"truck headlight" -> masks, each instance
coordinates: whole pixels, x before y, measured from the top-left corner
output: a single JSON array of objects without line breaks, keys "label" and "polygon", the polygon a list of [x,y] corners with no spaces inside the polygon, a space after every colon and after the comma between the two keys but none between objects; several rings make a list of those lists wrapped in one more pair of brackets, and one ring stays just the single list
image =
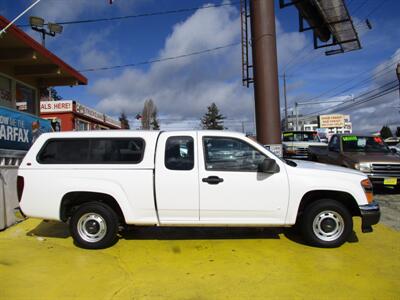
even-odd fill
[{"label": "truck headlight", "polygon": [[288,154],[296,154],[296,148],[292,146],[288,146],[286,147],[285,147],[284,151]]},{"label": "truck headlight", "polygon": [[371,172],[371,164],[369,163],[356,163],[355,165],[355,169],[356,169],[362,172]]}]

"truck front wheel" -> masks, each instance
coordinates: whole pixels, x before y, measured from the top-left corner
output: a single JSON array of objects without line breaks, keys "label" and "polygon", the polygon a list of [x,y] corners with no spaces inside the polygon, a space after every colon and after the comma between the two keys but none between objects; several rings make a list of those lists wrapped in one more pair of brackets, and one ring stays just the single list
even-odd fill
[{"label": "truck front wheel", "polygon": [[302,217],[301,228],[305,240],[312,245],[320,247],[331,248],[340,246],[347,240],[353,229],[353,223],[351,214],[345,206],[337,201],[328,199],[324,199],[315,202],[306,207]]},{"label": "truck front wheel", "polygon": [[81,205],[73,214],[70,221],[70,231],[76,245],[83,248],[90,249],[99,249],[106,248],[114,244],[117,238],[118,228],[118,218],[115,212],[108,205],[98,202],[90,202]]}]

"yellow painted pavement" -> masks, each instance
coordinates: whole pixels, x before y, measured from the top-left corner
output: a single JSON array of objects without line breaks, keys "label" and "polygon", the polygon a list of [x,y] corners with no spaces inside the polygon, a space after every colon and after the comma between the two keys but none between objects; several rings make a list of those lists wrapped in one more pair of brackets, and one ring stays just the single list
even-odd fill
[{"label": "yellow painted pavement", "polygon": [[237,228],[139,228],[123,236],[114,247],[103,250],[84,250],[74,246],[65,224],[29,219],[0,233],[0,300],[25,299],[197,299],[400,299],[400,233],[383,225],[375,226],[375,232],[368,234],[359,233],[360,222],[355,217],[355,231],[359,241],[353,241],[335,249],[320,249],[303,245],[291,231],[280,229]]}]

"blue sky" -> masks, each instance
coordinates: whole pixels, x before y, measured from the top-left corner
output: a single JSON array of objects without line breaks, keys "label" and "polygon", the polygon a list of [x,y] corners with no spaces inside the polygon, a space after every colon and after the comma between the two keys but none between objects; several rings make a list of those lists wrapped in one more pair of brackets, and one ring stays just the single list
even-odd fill
[{"label": "blue sky", "polygon": [[[203,6],[209,4],[234,3],[223,7],[195,10],[188,12],[115,21],[85,24],[65,25],[62,35],[47,39],[47,47],[78,70],[146,61],[150,59],[169,57],[230,44],[240,41],[240,19],[237,1],[167,0],[115,0],[111,6],[107,0],[43,0],[28,14],[17,23],[26,25],[29,15],[37,15],[54,22],[121,16]],[[162,129],[196,128],[200,117],[211,102],[216,102],[227,119],[226,124],[230,129],[241,130],[243,121],[246,131],[253,131],[253,90],[241,86],[241,57],[240,46],[234,46],[207,54],[177,60],[119,69],[84,73],[89,79],[89,86],[57,89],[64,99],[73,99],[96,108],[108,114],[117,116],[123,110],[132,119],[142,109],[144,100],[152,98],[158,107]],[[279,64],[280,75],[286,70],[288,81],[288,93],[289,105],[311,99],[342,84],[342,86],[314,100],[348,99],[396,79],[395,62],[400,60],[400,0],[347,0],[348,6],[360,34],[362,50],[328,57],[323,54],[323,50],[312,50],[312,37],[310,32],[298,33],[297,11],[292,7],[282,9],[276,7]],[[361,105],[350,111],[343,111],[351,114],[355,131],[377,131],[384,123],[400,126],[400,103],[398,92]],[[11,20],[33,1],[21,0],[1,0],[0,13]],[[328,104],[303,107],[301,112],[306,113],[326,108]],[[368,30],[363,21],[367,15],[374,29]],[[27,33],[38,39],[38,34],[26,28]],[[392,68],[393,72],[386,72],[384,67]],[[367,80],[365,84],[358,84],[363,80]],[[132,127],[138,125],[132,120]]]}]

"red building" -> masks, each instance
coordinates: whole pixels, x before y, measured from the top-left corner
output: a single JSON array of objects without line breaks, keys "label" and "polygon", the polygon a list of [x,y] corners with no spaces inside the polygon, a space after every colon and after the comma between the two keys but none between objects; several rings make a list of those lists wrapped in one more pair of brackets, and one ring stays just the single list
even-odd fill
[{"label": "red building", "polygon": [[120,121],[113,118],[72,100],[63,100],[59,101],[41,101],[40,106],[40,116],[45,119],[51,119],[54,130],[59,131],[72,131],[95,130],[121,129],[121,125]]}]

